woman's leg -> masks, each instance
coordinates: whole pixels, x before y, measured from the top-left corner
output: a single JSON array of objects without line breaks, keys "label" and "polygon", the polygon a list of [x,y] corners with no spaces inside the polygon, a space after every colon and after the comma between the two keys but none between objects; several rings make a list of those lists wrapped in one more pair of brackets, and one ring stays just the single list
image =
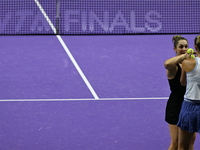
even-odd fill
[{"label": "woman's leg", "polygon": [[178,150],[189,150],[190,145],[191,141],[191,140],[193,137],[195,133],[191,133],[187,130],[182,130],[180,129],[179,131]]},{"label": "woman's leg", "polygon": [[196,133],[195,132],[192,138],[190,143],[189,150],[194,150],[194,145],[196,137]]},{"label": "woman's leg", "polygon": [[171,143],[168,149],[169,150],[177,150],[178,148],[178,135],[179,127],[178,129],[177,125],[173,125],[169,124],[169,128],[171,139]]}]

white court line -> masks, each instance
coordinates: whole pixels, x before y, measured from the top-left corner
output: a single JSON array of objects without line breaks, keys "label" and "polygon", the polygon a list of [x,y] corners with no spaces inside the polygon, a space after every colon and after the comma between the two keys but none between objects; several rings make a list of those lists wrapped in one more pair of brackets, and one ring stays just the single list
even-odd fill
[{"label": "white court line", "polygon": [[[28,101],[33,102],[40,101],[38,102],[49,101],[47,102],[52,101],[90,101],[92,100],[93,101],[98,99],[88,99],[84,98],[86,99],[0,99],[0,102],[30,102]],[[98,101],[100,100],[105,101],[103,100],[108,101],[116,101],[127,100],[131,100],[129,101],[134,100],[164,100],[162,99],[166,100],[169,98],[167,97],[151,97],[149,98],[99,98]]]},{"label": "white court line", "polygon": [[[57,37],[57,38],[61,44],[71,60],[77,70],[87,86],[95,99],[99,99],[99,98],[89,82],[84,74],[77,63],[73,56],[67,47],[60,35],[56,35]],[[37,5],[39,8],[41,12],[44,16],[47,21],[52,29],[55,35],[56,33],[56,29],[46,13],[42,7],[38,0],[34,0]]]}]

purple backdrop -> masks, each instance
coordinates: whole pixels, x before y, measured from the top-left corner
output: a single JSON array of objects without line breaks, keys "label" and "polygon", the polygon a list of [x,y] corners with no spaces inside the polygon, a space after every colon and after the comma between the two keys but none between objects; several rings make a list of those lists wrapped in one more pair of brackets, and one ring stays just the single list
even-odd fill
[{"label": "purple backdrop", "polygon": [[200,12],[199,7],[200,1],[198,0],[194,0],[190,1],[186,0],[179,1],[169,0],[97,0],[78,0],[72,1],[64,0],[60,0],[59,10],[56,0],[36,0],[41,4],[42,10],[36,5],[35,1],[19,0],[2,0],[0,3],[1,10],[0,11],[0,34],[54,34],[52,30],[41,11],[45,12],[55,27],[60,30],[60,34],[123,34],[144,33],[148,34],[163,33],[200,33],[198,15]]}]

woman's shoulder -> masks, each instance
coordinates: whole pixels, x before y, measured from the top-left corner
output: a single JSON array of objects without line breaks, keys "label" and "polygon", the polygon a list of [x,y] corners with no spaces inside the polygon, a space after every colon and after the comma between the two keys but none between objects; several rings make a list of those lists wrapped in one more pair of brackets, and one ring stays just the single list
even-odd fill
[{"label": "woman's shoulder", "polygon": [[185,59],[182,63],[182,65],[186,65],[195,63],[196,65],[196,59],[194,58],[188,58],[190,59]]},{"label": "woman's shoulder", "polygon": [[187,72],[186,73],[191,71],[195,68],[196,64],[196,59],[194,58],[188,58],[190,59],[185,59],[182,63],[182,68],[185,68],[183,69]]}]

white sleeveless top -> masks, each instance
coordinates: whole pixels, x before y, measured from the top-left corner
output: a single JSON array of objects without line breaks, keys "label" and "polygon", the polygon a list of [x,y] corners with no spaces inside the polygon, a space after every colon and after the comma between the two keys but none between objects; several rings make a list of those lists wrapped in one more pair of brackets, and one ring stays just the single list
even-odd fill
[{"label": "white sleeveless top", "polygon": [[196,102],[200,103],[200,59],[199,57],[195,57],[196,63],[196,64],[195,68],[191,71],[187,73],[186,72],[187,79],[186,92],[184,96],[185,100],[187,101]]}]

